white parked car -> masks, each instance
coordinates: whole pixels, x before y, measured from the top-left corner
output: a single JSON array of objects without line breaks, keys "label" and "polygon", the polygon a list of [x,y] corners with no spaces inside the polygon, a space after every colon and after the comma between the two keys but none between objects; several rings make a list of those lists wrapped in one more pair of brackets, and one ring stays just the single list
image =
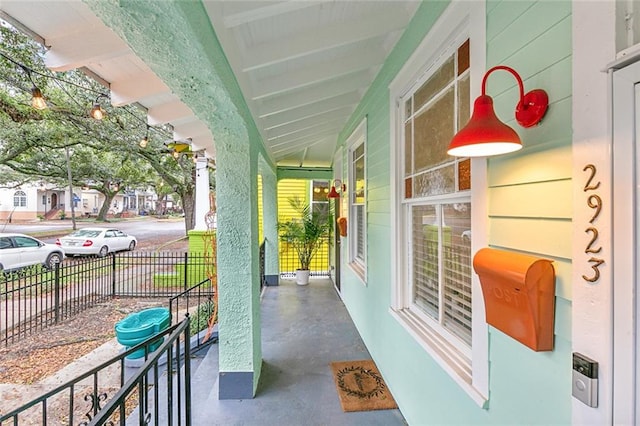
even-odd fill
[{"label": "white parked car", "polygon": [[133,251],[137,243],[137,239],[133,236],[127,234],[120,230],[112,228],[83,228],[56,240],[56,245],[61,246],[64,250],[67,256],[82,255],[96,255],[100,257],[104,257],[109,253],[125,250]]},{"label": "white parked car", "polygon": [[11,233],[0,233],[0,271],[6,271],[13,270],[29,266],[40,264],[49,269],[53,268],[56,263],[61,263],[65,255],[64,250],[57,245],[45,243],[35,238],[23,234]]}]

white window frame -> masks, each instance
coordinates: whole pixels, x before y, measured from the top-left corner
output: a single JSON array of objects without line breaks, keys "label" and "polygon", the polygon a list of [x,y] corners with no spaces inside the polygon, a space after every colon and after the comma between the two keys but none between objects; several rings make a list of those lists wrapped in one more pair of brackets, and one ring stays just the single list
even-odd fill
[{"label": "white window frame", "polygon": [[[347,224],[348,228],[349,248],[349,266],[363,282],[366,286],[367,280],[367,195],[368,190],[367,171],[367,162],[366,158],[367,150],[367,121],[366,116],[352,133],[346,141],[347,153],[348,180],[346,190],[346,195],[348,198],[348,204],[349,218]],[[355,151],[361,144],[365,150],[363,154],[365,165],[364,169],[365,191],[363,207],[364,213],[363,235],[364,251],[362,258],[356,256],[357,251],[356,247],[358,240],[357,231],[358,227],[356,209],[360,204],[354,204],[355,178],[355,171],[353,159],[353,155]]]},{"label": "white window frame", "polygon": [[[395,245],[392,249],[392,276],[391,315],[479,406],[486,408],[489,396],[488,329],[485,319],[484,303],[477,274],[472,275],[472,340],[471,351],[459,351],[459,342],[429,325],[429,322],[405,309],[407,299],[405,281],[406,249],[403,242],[403,228],[407,222],[403,214],[402,200],[404,191],[404,177],[400,175],[402,171],[402,124],[400,110],[403,106],[398,102],[420,81],[424,81],[425,74],[431,74],[466,38],[470,39],[470,104],[480,93],[480,86],[485,69],[486,21],[485,2],[452,2],[389,86],[390,92],[391,165],[392,239]],[[474,157],[471,161],[471,193],[473,238],[471,250],[473,255],[478,249],[487,245],[486,159]]]},{"label": "white window frame", "polygon": [[14,192],[13,199],[13,206],[16,207],[27,207],[27,195],[25,191],[21,190],[18,190]]}]

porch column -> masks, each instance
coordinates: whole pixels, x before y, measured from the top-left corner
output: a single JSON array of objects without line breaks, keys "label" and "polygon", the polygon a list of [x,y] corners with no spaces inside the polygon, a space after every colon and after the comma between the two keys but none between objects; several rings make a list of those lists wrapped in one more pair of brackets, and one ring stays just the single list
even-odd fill
[{"label": "porch column", "polygon": [[210,208],[209,197],[209,178],[208,161],[206,157],[202,156],[197,158],[196,167],[195,190],[195,203],[194,214],[195,216],[194,231],[207,231],[207,226],[205,221],[205,217]]},{"label": "porch column", "polygon": [[278,218],[277,203],[277,178],[275,173],[271,170],[262,170],[262,189],[263,211],[263,230],[265,241],[265,273],[266,285],[271,286],[275,286],[279,285],[279,267],[278,244],[277,219]]},{"label": "porch column", "polygon": [[226,135],[216,135],[217,167],[217,211],[218,217],[217,240],[218,245],[217,260],[219,303],[219,374],[218,383],[220,399],[244,399],[253,397],[258,384],[262,363],[259,297],[260,293],[257,191],[257,149],[250,142],[245,131]]}]

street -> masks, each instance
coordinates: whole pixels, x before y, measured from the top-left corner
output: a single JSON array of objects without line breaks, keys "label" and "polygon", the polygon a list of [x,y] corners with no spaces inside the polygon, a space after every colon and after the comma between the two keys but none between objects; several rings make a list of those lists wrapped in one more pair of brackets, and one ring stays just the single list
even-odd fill
[{"label": "street", "polygon": [[[111,227],[119,229],[128,234],[135,236],[141,245],[147,241],[161,239],[167,242],[175,240],[186,235],[184,222],[183,218],[159,219],[152,217],[145,217],[128,220],[120,220],[106,223],[89,221],[77,221],[77,228],[96,227]],[[72,224],[71,220],[53,220],[30,223],[4,224],[0,225],[0,232],[14,232],[32,235],[42,232],[60,231],[60,234],[49,236],[37,237],[46,243],[54,243],[56,238],[62,235],[66,235],[72,231]]]}]

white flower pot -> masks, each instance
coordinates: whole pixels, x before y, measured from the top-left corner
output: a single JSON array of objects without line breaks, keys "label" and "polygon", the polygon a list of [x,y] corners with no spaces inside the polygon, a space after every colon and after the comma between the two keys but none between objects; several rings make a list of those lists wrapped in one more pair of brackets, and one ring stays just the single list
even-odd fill
[{"label": "white flower pot", "polygon": [[309,281],[310,270],[297,269],[296,272],[296,283],[299,285],[306,285],[310,282]]}]

